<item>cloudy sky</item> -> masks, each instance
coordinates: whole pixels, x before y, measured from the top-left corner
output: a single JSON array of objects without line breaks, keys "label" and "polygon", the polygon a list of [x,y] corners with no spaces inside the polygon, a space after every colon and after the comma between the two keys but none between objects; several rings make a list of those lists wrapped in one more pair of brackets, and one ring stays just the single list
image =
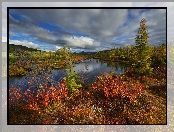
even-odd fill
[{"label": "cloudy sky", "polygon": [[[114,47],[124,47],[128,45],[135,45],[135,38],[142,18],[146,18],[146,23],[147,29],[149,33],[149,44],[154,45],[158,45],[166,42],[166,9],[10,9],[9,14],[9,42],[15,44],[50,51],[54,51],[63,46],[70,46],[74,52],[87,51],[98,51],[102,50],[111,49]],[[2,5],[3,24],[5,24],[6,20],[7,11],[6,7],[9,6],[7,2]],[[172,34],[174,30],[172,24],[168,22],[168,26],[172,26],[168,31],[168,41],[173,41],[174,39]],[[126,6],[130,7],[143,6],[143,4],[139,3],[132,3],[128,2],[127,4],[120,3],[120,6]],[[144,6],[147,7],[151,7],[160,6],[160,3],[145,3]],[[6,41],[6,29],[2,27],[2,41]],[[167,4],[163,7],[174,7],[174,5]],[[100,7],[105,3],[101,3],[97,5]],[[19,6],[19,4],[12,4],[15,6]],[[42,5],[46,7],[46,3]]]}]

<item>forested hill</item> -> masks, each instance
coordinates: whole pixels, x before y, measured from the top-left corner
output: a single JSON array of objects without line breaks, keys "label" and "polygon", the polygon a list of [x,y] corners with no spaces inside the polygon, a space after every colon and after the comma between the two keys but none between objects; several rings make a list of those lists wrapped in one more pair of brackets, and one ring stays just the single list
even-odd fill
[{"label": "forested hill", "polygon": [[41,51],[36,49],[26,47],[26,46],[19,45],[9,44],[9,52],[12,52],[16,49],[22,49],[26,51],[26,50],[31,51]]},{"label": "forested hill", "polygon": [[83,51],[78,53],[74,52],[74,54],[85,55],[95,55],[97,53],[95,52],[85,52]]},{"label": "forested hill", "polygon": [[[29,48],[25,46],[12,44],[9,44],[9,52],[12,52],[16,49],[22,49],[26,51],[26,50],[31,51],[41,51],[41,50],[30,48]],[[74,52],[74,54],[85,55],[94,55],[98,52],[87,52],[83,51],[78,53]],[[6,51],[7,47],[7,43],[4,43],[3,41],[3,50]],[[104,53],[108,51],[111,51],[109,50],[103,50]]]},{"label": "forested hill", "polygon": [[[83,51],[78,53],[74,52],[75,54],[86,55],[94,55],[98,52],[85,52]],[[109,50],[103,50],[104,54],[105,53],[108,51],[111,51]],[[101,52],[100,50],[99,52]]]}]

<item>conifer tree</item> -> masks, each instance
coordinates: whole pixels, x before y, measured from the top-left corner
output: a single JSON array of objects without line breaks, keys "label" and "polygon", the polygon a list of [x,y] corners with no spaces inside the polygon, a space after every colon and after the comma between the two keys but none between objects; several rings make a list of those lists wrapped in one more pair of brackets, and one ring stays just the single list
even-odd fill
[{"label": "conifer tree", "polygon": [[135,46],[137,51],[135,56],[134,59],[135,65],[134,69],[135,73],[141,74],[145,75],[143,74],[151,74],[153,69],[153,68],[149,67],[151,66],[151,52],[152,54],[150,46],[148,44],[148,39],[149,37],[148,32],[146,28],[146,20],[143,18],[140,23],[140,27],[138,31],[137,35],[135,39],[136,46]]}]

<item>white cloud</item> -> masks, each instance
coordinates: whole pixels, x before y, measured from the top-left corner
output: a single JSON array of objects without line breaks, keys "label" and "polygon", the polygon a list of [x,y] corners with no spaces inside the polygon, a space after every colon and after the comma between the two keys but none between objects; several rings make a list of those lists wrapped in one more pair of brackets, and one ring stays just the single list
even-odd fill
[{"label": "white cloud", "polygon": [[39,45],[37,44],[32,43],[34,42],[29,42],[26,40],[21,40],[23,41],[17,40],[9,40],[9,44],[12,44],[25,46],[29,48],[38,49],[39,47]]},{"label": "white cloud", "polygon": [[63,37],[62,39],[66,41],[67,42],[67,46],[70,46],[80,48],[85,48],[90,49],[95,48],[100,46],[100,43],[99,42],[95,42],[93,39],[86,37],[81,36],[83,37],[77,37],[73,36],[75,37]]},{"label": "white cloud", "polygon": [[[11,10],[11,12],[14,12],[21,15],[22,16],[28,16],[23,18],[21,21],[17,22],[18,21],[13,19],[15,18],[10,17],[10,30],[17,30],[23,32],[32,32],[31,34],[32,35],[36,35],[36,38],[42,38],[37,40],[42,41],[44,41],[45,37],[43,38],[37,35],[42,35],[42,31],[38,31],[38,27],[36,27],[35,23],[46,22],[47,22],[70,31],[73,31],[86,34],[90,36],[90,38],[94,39],[98,39],[103,42],[108,43],[110,38],[111,37],[115,36],[117,33],[117,28],[123,24],[126,19],[127,15],[127,9],[118,9],[114,10],[106,9],[105,10],[99,9],[89,9],[91,10],[85,9],[81,10],[77,9],[71,9],[45,10],[27,10],[23,9],[25,10]],[[53,33],[52,32],[52,37],[50,34],[49,38],[53,38]],[[37,30],[37,34],[33,33],[36,29]],[[27,19],[26,21],[25,19],[26,17]],[[29,18],[30,21],[28,21]],[[49,15],[49,20],[48,18]]]},{"label": "white cloud", "polygon": [[56,46],[55,47],[56,51],[57,50],[61,48],[62,47]]},{"label": "white cloud", "polygon": [[52,46],[51,48],[50,46],[50,51],[54,52],[61,48],[60,46]]}]

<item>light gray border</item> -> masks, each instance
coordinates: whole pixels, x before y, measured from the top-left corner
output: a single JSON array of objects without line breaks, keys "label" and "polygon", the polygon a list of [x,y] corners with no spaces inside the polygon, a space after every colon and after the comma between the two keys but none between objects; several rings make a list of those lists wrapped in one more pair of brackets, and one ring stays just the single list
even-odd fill
[{"label": "light gray border", "polygon": [[[152,0],[154,1],[150,0],[141,1],[139,0],[130,0],[132,1],[128,0],[124,0],[120,1],[116,0],[99,0],[101,1],[94,0],[96,1],[92,0],[85,1],[83,0],[51,0],[48,2],[168,2],[173,2],[173,0],[165,0],[167,1],[163,0],[164,1],[160,0],[162,1],[158,0]],[[2,0],[2,2],[47,2],[49,1],[47,0],[48,1],[44,0],[40,1],[39,0],[35,1],[36,0],[29,0],[31,1],[27,0],[29,1],[23,0],[25,1],[21,0],[14,1],[12,0],[6,0],[8,1]]]},{"label": "light gray border", "polygon": [[[20,132],[27,131],[32,132],[32,131],[34,132],[39,130],[37,129],[40,129],[48,131],[54,131],[55,127],[57,127],[57,130],[55,131],[59,131],[61,130],[59,129],[63,128],[65,129],[60,131],[64,131],[67,131],[67,129],[70,131],[89,131],[93,132],[92,131],[109,130],[110,127],[112,127],[112,126],[107,126],[106,124],[106,130],[103,125],[99,126],[95,126],[93,125],[89,126],[85,126],[81,125],[76,127],[74,126],[73,125],[71,129],[71,126],[65,126],[67,127],[62,126],[58,125],[60,126],[56,126],[54,125],[49,127],[45,126],[23,126],[15,125],[17,126],[12,126],[4,127],[7,129],[2,131],[9,132],[14,131],[18,132],[22,131]],[[137,126],[134,128],[130,130],[131,129],[127,126],[116,126],[117,130],[123,129],[121,130],[125,131],[129,131],[133,130],[135,131],[139,131]],[[156,126],[148,126],[148,130],[145,125],[143,130],[143,125],[141,129],[141,130],[145,131],[145,132],[148,131],[154,131],[153,127],[158,127]],[[62,1],[58,0],[60,1],[50,1],[53,2],[83,2],[80,0],[74,0],[76,1],[69,0],[65,0],[67,1],[61,0]],[[101,0],[100,2],[106,2],[106,3],[111,2],[117,2],[114,0],[108,0],[107,2]],[[123,2],[139,2],[139,0],[130,1],[126,0],[128,1],[120,1]],[[166,130],[162,129],[163,125],[159,131],[168,131],[167,127]],[[163,2],[173,2],[172,0],[164,1]],[[93,2],[95,1],[89,0],[87,1],[89,2]],[[151,0],[146,0],[146,2],[151,2]],[[9,0],[8,2],[13,2],[13,0]],[[33,0],[32,0],[29,2],[37,2]],[[160,2],[154,0],[153,2]],[[18,1],[21,2],[26,2],[24,1]],[[0,69],[1,70],[2,68],[2,64]],[[44,1],[42,2],[46,2],[48,1]],[[114,129],[115,127],[113,125]],[[8,1],[3,1],[6,2]],[[159,1],[161,2],[163,1]],[[1,6],[2,8],[2,5]],[[2,26],[2,23],[1,24]],[[1,35],[2,37],[2,34]],[[2,71],[1,72],[2,74]],[[2,87],[2,84],[1,85]],[[2,123],[1,124],[2,126]]]}]

